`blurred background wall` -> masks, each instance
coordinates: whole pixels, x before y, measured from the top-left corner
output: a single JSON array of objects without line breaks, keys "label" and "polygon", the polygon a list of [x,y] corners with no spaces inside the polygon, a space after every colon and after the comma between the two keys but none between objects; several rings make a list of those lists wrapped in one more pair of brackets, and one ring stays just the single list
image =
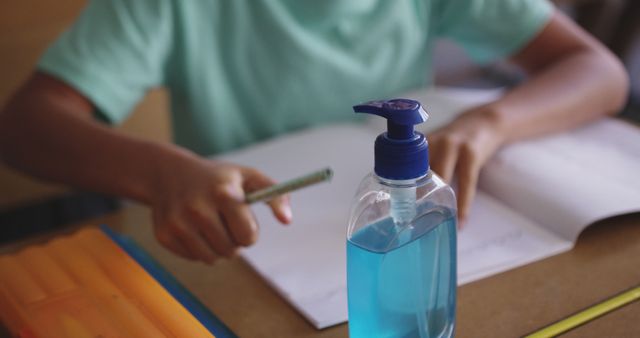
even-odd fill
[{"label": "blurred background wall", "polygon": [[[0,106],[4,106],[8,98],[27,78],[44,49],[71,23],[81,10],[87,0],[62,0],[56,1],[34,0],[0,1],[0,97]],[[28,223],[59,224],[80,219],[111,210],[117,207],[101,196],[74,191],[64,186],[44,182],[24,176],[0,164],[0,241],[12,238],[4,233],[7,228],[29,228]],[[558,5],[614,50],[626,63],[634,81],[634,98],[626,113],[631,114],[638,111],[637,104],[640,91],[640,0],[557,0]],[[518,78],[509,69],[499,65],[481,68],[472,65],[456,47],[444,42],[439,45],[436,55],[436,80],[438,84],[478,87],[488,87],[512,84]],[[119,128],[128,133],[132,133],[150,139],[168,143],[171,139],[166,91],[159,89],[150,92],[131,117]]]}]

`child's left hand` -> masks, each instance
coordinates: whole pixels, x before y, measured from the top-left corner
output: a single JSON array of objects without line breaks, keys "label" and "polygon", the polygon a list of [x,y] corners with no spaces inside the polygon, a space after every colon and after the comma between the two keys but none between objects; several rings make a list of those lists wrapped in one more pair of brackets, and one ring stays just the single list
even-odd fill
[{"label": "child's left hand", "polygon": [[457,196],[459,224],[463,224],[467,219],[471,204],[475,194],[479,173],[483,166],[503,143],[504,139],[503,133],[491,105],[485,105],[470,110],[462,114],[452,122],[428,136],[431,168],[449,184],[453,180],[457,180]]}]

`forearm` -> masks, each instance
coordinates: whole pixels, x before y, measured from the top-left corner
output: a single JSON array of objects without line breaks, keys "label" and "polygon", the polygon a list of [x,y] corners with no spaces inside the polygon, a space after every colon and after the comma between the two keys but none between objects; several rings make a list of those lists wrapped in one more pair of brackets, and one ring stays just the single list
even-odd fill
[{"label": "forearm", "polygon": [[557,11],[540,33],[511,59],[529,73],[529,78],[526,82],[512,89],[495,102],[469,110],[444,127],[430,135],[430,152],[432,168],[446,180],[457,179],[458,214],[462,221],[468,216],[481,168],[502,145],[528,137],[567,129],[619,110],[627,97],[628,81],[625,71],[620,62],[598,42],[561,13]]},{"label": "forearm", "polygon": [[93,121],[89,113],[85,115],[73,111],[76,107],[63,100],[44,94],[30,92],[28,98],[19,93],[9,104],[0,115],[0,154],[3,161],[13,167],[35,176],[91,190],[135,199],[143,202],[147,202],[162,163],[195,156],[174,146],[150,142],[133,137]]},{"label": "forearm", "polygon": [[[274,182],[255,169],[227,163],[209,161],[174,145],[146,141],[123,133],[94,121],[92,115],[93,105],[89,99],[65,83],[48,75],[36,72],[0,114],[0,160],[32,175],[96,191],[133,198],[150,206],[154,227],[154,234],[160,243],[178,255],[211,263],[220,256],[230,257],[242,246],[252,245],[257,237],[257,223],[244,199],[245,190],[251,191],[271,186]],[[274,214],[283,223],[291,223],[291,211],[286,197],[280,197],[268,202]]]},{"label": "forearm", "polygon": [[535,135],[567,129],[604,115],[614,113],[622,107],[627,96],[628,80],[621,64],[612,56],[605,52],[586,49],[575,52],[561,60],[537,72],[524,84],[513,89],[502,98],[490,105],[493,117],[499,126],[505,142],[509,142]]}]

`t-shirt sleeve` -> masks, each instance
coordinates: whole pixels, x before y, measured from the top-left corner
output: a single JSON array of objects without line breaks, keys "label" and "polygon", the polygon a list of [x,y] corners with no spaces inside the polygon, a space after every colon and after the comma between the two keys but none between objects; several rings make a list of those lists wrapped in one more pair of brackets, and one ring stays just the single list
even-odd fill
[{"label": "t-shirt sleeve", "polygon": [[109,123],[117,123],[126,118],[136,104],[150,88],[161,85],[164,80],[165,66],[171,44],[171,24],[170,5],[167,1],[147,0],[91,0],[74,24],[57,39],[47,50],[38,63],[38,69],[62,80],[90,99],[97,109],[97,116]]},{"label": "t-shirt sleeve", "polygon": [[515,54],[537,35],[544,27],[551,17],[554,10],[553,5],[546,0],[440,0],[435,12],[436,22],[436,34],[440,37],[449,38],[461,45],[473,60],[480,63],[485,63]]}]

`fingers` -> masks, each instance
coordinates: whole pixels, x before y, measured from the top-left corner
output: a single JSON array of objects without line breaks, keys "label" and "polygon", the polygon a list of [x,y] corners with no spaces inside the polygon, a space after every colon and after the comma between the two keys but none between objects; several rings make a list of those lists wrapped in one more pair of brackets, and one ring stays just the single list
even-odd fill
[{"label": "fingers", "polygon": [[190,253],[177,239],[174,239],[170,236],[166,236],[157,234],[156,237],[163,246],[171,251],[175,254],[186,259],[191,260],[196,260],[197,258]]},{"label": "fingers", "polygon": [[244,203],[244,199],[242,191],[234,191],[233,187],[229,187],[218,199],[221,204],[220,209],[223,219],[231,236],[235,243],[244,246],[249,246],[256,242],[258,233],[258,227],[254,217],[248,205]]},{"label": "fingers", "polygon": [[[266,188],[276,183],[276,182],[267,176],[256,170],[251,168],[244,168],[243,172],[244,178],[244,190],[248,192]],[[283,195],[271,200],[267,203],[271,209],[275,217],[283,224],[289,224],[292,220],[292,213],[288,195]]]},{"label": "fingers", "polygon": [[451,182],[455,171],[458,158],[458,147],[449,137],[438,137],[438,135],[434,135],[434,141],[430,143],[431,157],[430,161],[431,168],[447,182]]},{"label": "fingers", "polygon": [[472,202],[475,196],[480,168],[481,164],[477,155],[470,146],[463,145],[460,149],[458,161],[456,168],[456,172],[458,180],[457,199],[459,220],[461,224],[465,223],[468,217]]},{"label": "fingers", "polygon": [[153,216],[154,224],[154,234],[158,241],[165,247],[177,255],[190,260],[198,260],[206,263],[211,264],[216,260],[218,256],[227,255],[230,250],[218,249],[223,244],[211,245],[207,240],[210,233],[198,230],[204,223],[204,218],[201,213],[201,209],[195,209],[192,207],[186,207],[187,212],[171,214],[164,214],[163,212],[154,210]]},{"label": "fingers", "polygon": [[179,239],[175,238],[171,234],[166,224],[164,215],[156,209],[152,209],[152,216],[154,227],[154,234],[158,242],[175,254],[186,259],[193,260],[199,259],[191,253],[187,248],[183,246]]},{"label": "fingers", "polygon": [[289,195],[283,195],[270,201],[267,203],[270,207],[275,217],[283,224],[290,224],[292,220],[292,213],[290,204]]},{"label": "fingers", "polygon": [[169,232],[173,237],[175,239],[179,241],[185,249],[189,251],[193,258],[211,265],[215,260],[216,256],[211,247],[207,244],[199,233],[192,227],[183,223],[178,223],[169,227]]},{"label": "fingers", "polygon": [[452,183],[455,174],[457,182],[457,202],[459,223],[460,227],[466,222],[475,193],[480,169],[482,164],[482,161],[478,153],[469,142],[456,142],[454,138],[449,135],[442,135],[437,133],[433,135],[433,141],[429,144],[432,151],[432,155],[430,162],[432,169],[437,173],[447,182]]},{"label": "fingers", "polygon": [[217,211],[208,206],[203,204],[191,209],[188,214],[189,219],[199,232],[209,246],[217,255],[229,258],[234,256],[237,251],[237,244],[232,240],[228,231],[223,221]]},{"label": "fingers", "polygon": [[175,254],[186,259],[193,260],[199,259],[190,252],[190,251],[186,249],[178,239],[173,237],[167,230],[163,229],[161,230],[156,230],[155,235],[159,243],[160,243]]},{"label": "fingers", "polygon": [[226,201],[219,206],[223,214],[221,218],[220,211],[205,203],[188,205],[177,221],[164,222],[156,233],[159,242],[173,252],[182,257],[192,260],[199,260],[211,265],[219,256],[230,258],[235,255],[239,245],[247,246],[253,244],[257,237],[257,226],[248,208],[244,203],[232,202],[228,195]]}]

